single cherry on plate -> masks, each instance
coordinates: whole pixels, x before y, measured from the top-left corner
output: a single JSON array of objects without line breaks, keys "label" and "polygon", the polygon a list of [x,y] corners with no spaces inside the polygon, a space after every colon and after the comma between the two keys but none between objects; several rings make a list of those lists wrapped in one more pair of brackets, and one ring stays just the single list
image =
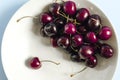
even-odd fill
[{"label": "single cherry on plate", "polygon": [[41,68],[42,64],[42,62],[49,62],[57,65],[61,64],[50,60],[42,60],[40,61],[38,57],[34,57],[30,60],[29,64],[32,69],[37,69]]},{"label": "single cherry on plate", "polygon": [[30,67],[34,69],[39,69],[42,65],[38,57],[35,57],[31,59],[30,63]]}]

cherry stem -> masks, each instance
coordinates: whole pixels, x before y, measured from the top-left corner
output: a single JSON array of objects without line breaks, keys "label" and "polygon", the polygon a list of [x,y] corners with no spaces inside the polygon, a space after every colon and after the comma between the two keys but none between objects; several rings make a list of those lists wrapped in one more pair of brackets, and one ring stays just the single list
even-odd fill
[{"label": "cherry stem", "polygon": [[75,20],[77,19],[70,18],[69,15],[67,17],[66,14],[62,12],[58,12],[58,14],[67,19],[67,22],[70,21],[74,23],[75,24],[81,25],[80,24],[80,23]]},{"label": "cherry stem", "polygon": [[86,65],[83,69],[70,75],[70,77],[72,77],[82,72],[87,69],[87,67]]},{"label": "cherry stem", "polygon": [[61,64],[50,60],[43,60],[40,62],[48,62],[58,65]]},{"label": "cherry stem", "polygon": [[29,16],[26,16],[22,17],[16,21],[18,22],[25,18],[30,18],[37,19],[39,17]]},{"label": "cherry stem", "polygon": [[59,14],[63,17],[67,19],[68,17],[62,12],[60,13],[59,11],[58,14]]},{"label": "cherry stem", "polygon": [[78,52],[78,50],[76,50],[71,46],[72,49],[76,52]]}]

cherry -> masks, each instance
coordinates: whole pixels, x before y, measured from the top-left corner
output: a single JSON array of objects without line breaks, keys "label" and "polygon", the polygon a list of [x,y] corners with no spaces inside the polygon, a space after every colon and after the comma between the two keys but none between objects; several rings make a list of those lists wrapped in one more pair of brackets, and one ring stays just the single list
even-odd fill
[{"label": "cherry", "polygon": [[91,31],[99,29],[101,24],[101,19],[99,15],[95,14],[94,14],[90,16],[87,22],[88,29],[93,30]]},{"label": "cherry", "polygon": [[42,64],[40,63],[45,62],[49,62],[57,65],[61,64],[50,60],[44,60],[40,61],[38,57],[33,57],[30,62],[30,67],[34,69],[38,69],[41,68]]},{"label": "cherry", "polygon": [[78,34],[77,34],[73,36],[72,37],[72,46],[77,47],[81,45],[82,45],[83,41],[83,39],[82,35]]},{"label": "cherry", "polygon": [[63,36],[59,38],[57,42],[58,46],[59,46],[65,49],[65,48],[69,47],[70,43],[70,41],[68,37]]},{"label": "cherry", "polygon": [[66,1],[65,3],[64,1],[63,9],[66,14],[73,16],[76,12],[76,4],[72,1]]},{"label": "cherry", "polygon": [[57,27],[62,28],[65,24],[66,22],[65,18],[58,17],[60,18],[55,19],[55,23]]},{"label": "cherry", "polygon": [[61,5],[58,3],[53,3],[49,6],[49,10],[53,15],[58,16],[61,8]]},{"label": "cherry", "polygon": [[75,34],[76,32],[76,26],[72,23],[67,23],[64,27],[64,33],[69,34],[67,35],[71,34]]},{"label": "cherry", "polygon": [[87,30],[85,26],[83,25],[79,25],[81,26],[77,26],[77,33],[82,34],[86,34],[87,32]]},{"label": "cherry", "polygon": [[111,28],[107,26],[103,26],[99,33],[99,38],[102,40],[107,40],[112,36],[112,32]]},{"label": "cherry", "polygon": [[86,60],[86,66],[93,68],[96,67],[97,63],[97,59],[96,56],[89,56]]},{"label": "cherry", "polygon": [[86,38],[88,42],[92,43],[96,43],[98,40],[98,39],[94,32],[89,32],[86,34]]},{"label": "cherry", "polygon": [[49,13],[45,13],[47,12],[43,13],[40,15],[40,21],[42,24],[46,24],[52,21],[53,21],[52,15]]},{"label": "cherry", "polygon": [[77,13],[76,18],[79,22],[85,22],[89,16],[90,15],[89,11],[85,8],[80,8],[82,9],[79,9]]},{"label": "cherry", "polygon": [[113,48],[108,44],[102,44],[100,50],[101,51],[100,54],[102,57],[107,58],[111,58],[113,56],[114,52]]},{"label": "cherry", "polygon": [[42,66],[40,61],[39,61],[38,57],[34,57],[34,59],[33,57],[30,63],[31,68],[36,69],[38,69]]},{"label": "cherry", "polygon": [[57,31],[58,35],[60,35],[64,33],[64,27],[66,22],[65,18],[58,17],[60,18],[57,18],[54,22],[57,27],[57,28],[58,33]]},{"label": "cherry", "polygon": [[46,26],[45,24],[44,31],[47,36],[53,36],[57,34],[57,28],[55,24],[53,23],[48,23]]},{"label": "cherry", "polygon": [[84,58],[87,58],[93,55],[94,55],[94,48],[92,46],[88,45],[82,45],[79,51],[79,55]]}]

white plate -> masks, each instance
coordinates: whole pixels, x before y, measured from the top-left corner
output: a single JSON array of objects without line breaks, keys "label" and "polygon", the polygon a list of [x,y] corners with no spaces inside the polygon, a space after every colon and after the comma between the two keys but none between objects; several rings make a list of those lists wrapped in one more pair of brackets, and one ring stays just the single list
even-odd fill
[{"label": "white plate", "polygon": [[[110,44],[111,44],[115,51],[115,53],[113,57],[109,59],[107,59],[99,58],[97,67],[95,68],[89,68],[84,71],[81,73],[71,78],[70,75],[70,74],[79,70],[83,68],[84,66],[84,64],[80,63],[75,63],[70,60],[68,54],[66,54],[62,51],[52,47],[49,42],[49,41],[41,37],[39,33],[40,24],[36,24],[33,20],[28,18],[23,20],[18,23],[15,21],[21,17],[26,16],[35,16],[41,13],[47,5],[53,2],[52,0],[32,0],[20,8],[12,18],[9,23],[5,31],[2,43],[2,60],[4,69],[7,76],[8,80],[57,80],[80,80],[78,79],[87,80],[111,80],[115,71],[117,61],[118,57],[118,49],[116,37],[114,32],[115,32],[113,27],[107,18],[99,8],[98,8],[94,5],[88,1],[84,0],[74,0],[76,3],[78,7],[84,7],[88,8],[91,12],[91,13],[95,13],[100,15],[102,19],[103,25],[107,25],[112,27],[113,31],[113,35],[111,39],[107,42]],[[48,59],[56,61],[61,63],[59,66],[48,63],[43,63],[43,67],[37,70],[34,70],[26,66],[26,60],[31,57],[32,57],[36,56],[43,60],[44,59]]]}]

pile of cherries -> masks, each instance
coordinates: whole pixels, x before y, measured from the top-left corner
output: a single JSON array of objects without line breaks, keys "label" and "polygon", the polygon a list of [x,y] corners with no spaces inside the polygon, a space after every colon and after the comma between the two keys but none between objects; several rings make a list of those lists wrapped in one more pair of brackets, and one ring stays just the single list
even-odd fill
[{"label": "pile of cherries", "polygon": [[86,66],[93,68],[94,67],[97,65],[97,59],[96,54],[98,54],[103,57],[105,58],[109,58],[113,56],[114,51],[112,47],[108,44],[103,42],[111,38],[112,34],[112,30],[111,28],[107,26],[103,26],[102,23],[100,16],[96,14],[90,14],[89,10],[86,8],[81,8],[77,9],[75,2],[71,1],[64,1],[66,2],[59,3],[55,2],[55,3],[50,4],[48,11],[44,12],[40,15],[40,21],[42,25],[40,32],[43,37],[49,37],[51,42],[51,45],[54,47],[59,47],[67,51],[68,54],[70,54],[70,57],[72,61],[79,62],[85,62]]}]

